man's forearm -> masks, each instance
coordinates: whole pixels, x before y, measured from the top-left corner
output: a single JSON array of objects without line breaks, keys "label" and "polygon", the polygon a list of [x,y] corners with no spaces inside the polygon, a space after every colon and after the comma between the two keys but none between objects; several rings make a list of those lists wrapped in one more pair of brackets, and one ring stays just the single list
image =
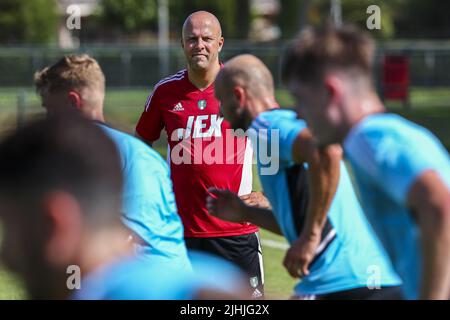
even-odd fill
[{"label": "man's forearm", "polygon": [[340,167],[341,153],[339,148],[335,146],[331,146],[324,149],[315,151],[315,154],[312,154],[308,163],[309,167],[308,169],[309,191],[310,196],[304,228],[304,236],[308,234],[311,236],[320,236],[327,219],[327,215],[338,186],[340,174]]},{"label": "man's forearm", "polygon": [[421,248],[422,256],[421,284],[420,299],[450,299],[450,293],[450,192],[445,184],[433,170],[427,170],[414,183],[408,195],[408,203],[415,214],[418,225],[420,229]]},{"label": "man's forearm", "polygon": [[420,299],[450,299],[450,207],[428,206],[425,205],[420,208],[421,212],[416,211],[421,231],[422,267],[422,273]]},{"label": "man's forearm", "polygon": [[[321,241],[322,232],[327,220],[327,215],[336,191],[339,180],[340,172],[341,148],[338,146],[329,146],[323,149],[318,149],[308,137],[304,135],[305,141],[304,148],[300,151],[304,151],[304,159],[308,164],[308,177],[309,201],[304,224],[302,231],[298,238],[291,246],[286,254],[283,264],[286,268],[292,277],[302,277],[310,274],[309,267],[317,253],[317,250]],[[300,156],[295,159],[302,160]],[[298,152],[295,154],[299,155],[302,153]]]},{"label": "man's forearm", "polygon": [[267,209],[260,208],[246,205],[244,205],[241,210],[241,213],[244,218],[244,220],[254,224],[262,228],[277,234],[279,235],[283,235],[275,218],[272,211]]},{"label": "man's forearm", "polygon": [[450,292],[449,288],[450,284],[450,241],[449,226],[445,227],[441,226],[441,230],[434,229],[434,231],[423,236],[422,245],[422,280],[420,296],[421,299],[450,299]]}]

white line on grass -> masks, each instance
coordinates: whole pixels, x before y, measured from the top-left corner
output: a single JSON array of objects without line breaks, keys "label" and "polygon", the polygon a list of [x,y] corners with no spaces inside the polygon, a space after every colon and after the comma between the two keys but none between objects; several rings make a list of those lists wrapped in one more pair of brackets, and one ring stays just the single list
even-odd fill
[{"label": "white line on grass", "polygon": [[263,246],[266,246],[272,248],[283,250],[287,250],[289,247],[289,245],[288,244],[276,241],[267,239],[262,239],[261,242]]}]

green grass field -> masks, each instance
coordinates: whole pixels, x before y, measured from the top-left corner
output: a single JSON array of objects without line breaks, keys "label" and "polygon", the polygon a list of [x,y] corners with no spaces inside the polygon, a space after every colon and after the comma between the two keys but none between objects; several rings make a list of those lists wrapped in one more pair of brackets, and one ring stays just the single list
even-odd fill
[{"label": "green grass field", "polygon": [[[410,92],[411,110],[407,110],[398,102],[387,101],[388,110],[401,114],[411,120],[425,126],[437,135],[450,151],[450,129],[448,124],[450,123],[450,88],[434,88],[430,89],[418,88],[411,88]],[[148,94],[148,89],[109,89],[106,94],[105,107],[105,112],[108,122],[125,131],[132,132],[142,110]],[[9,129],[14,128],[17,122],[17,97],[20,89],[0,89],[0,134]],[[26,93],[27,114],[33,114],[42,112],[39,100],[33,89],[29,88],[22,91]],[[289,94],[284,90],[277,90],[277,99],[282,106],[292,106],[293,101]],[[160,145],[166,142],[161,141]]]},{"label": "green grass field", "polygon": [[[440,138],[450,151],[450,89],[446,88],[428,89],[411,88],[411,111],[404,110],[400,103],[388,102],[387,105],[390,111],[397,112],[414,121],[426,126]],[[133,132],[135,124],[143,108],[148,92],[142,89],[135,89],[131,90],[108,90],[106,95],[105,110],[107,121],[113,125],[127,132]],[[263,244],[272,241],[279,243],[286,243],[284,239],[266,231],[262,231],[263,248],[266,290],[267,297],[273,299],[285,299],[289,297],[295,282],[287,273],[281,264],[284,258],[285,250]],[[0,89],[0,135],[16,127],[17,120],[17,97],[19,90],[15,89]],[[7,272],[0,267],[0,299],[19,299],[26,298],[26,294],[17,278]],[[38,98],[32,89],[25,90],[27,99],[26,118],[30,118],[34,114],[42,112]],[[276,92],[278,100],[282,106],[292,106],[292,98],[284,91],[280,90]],[[164,142],[163,138],[155,147],[165,154]],[[259,181],[255,179],[254,190],[260,190]]]}]

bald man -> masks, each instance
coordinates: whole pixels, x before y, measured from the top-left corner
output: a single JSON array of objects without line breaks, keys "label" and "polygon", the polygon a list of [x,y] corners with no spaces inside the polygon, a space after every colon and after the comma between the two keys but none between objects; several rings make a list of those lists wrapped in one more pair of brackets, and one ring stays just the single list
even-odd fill
[{"label": "bald man", "polygon": [[[209,197],[207,206],[211,214],[232,222],[249,221],[269,230],[285,236],[291,245],[284,259],[284,264],[291,276],[302,279],[295,289],[295,297],[301,299],[401,299],[400,280],[394,271],[384,250],[367,222],[353,190],[349,176],[341,159],[341,149],[336,144],[323,148],[317,148],[305,121],[299,119],[294,111],[280,108],[275,99],[273,79],[269,70],[260,60],[251,55],[241,55],[229,61],[220,72],[216,81],[216,96],[221,102],[223,114],[235,129],[247,130],[254,138],[253,145],[257,147],[258,170],[264,191],[272,206],[272,210],[250,207],[228,190],[210,190],[213,196]],[[280,170],[274,174],[264,174],[266,164],[259,149],[266,143],[272,157],[278,157]]]},{"label": "bald man", "polygon": [[143,112],[136,127],[136,135],[150,144],[159,139],[161,131],[165,129],[168,138],[171,173],[178,210],[184,225],[186,244],[189,250],[203,250],[220,256],[240,266],[249,275],[248,283],[252,290],[254,299],[263,297],[263,277],[261,248],[257,233],[259,228],[247,222],[236,223],[225,221],[209,215],[206,205],[206,198],[210,187],[229,190],[241,196],[249,203],[257,202],[264,197],[259,193],[252,193],[252,148],[245,137],[235,137],[231,131],[229,123],[219,116],[219,102],[214,95],[214,81],[221,68],[219,55],[224,43],[220,23],[214,15],[203,10],[192,14],[187,18],[183,26],[181,43],[187,62],[187,68],[160,81],[148,98]]}]

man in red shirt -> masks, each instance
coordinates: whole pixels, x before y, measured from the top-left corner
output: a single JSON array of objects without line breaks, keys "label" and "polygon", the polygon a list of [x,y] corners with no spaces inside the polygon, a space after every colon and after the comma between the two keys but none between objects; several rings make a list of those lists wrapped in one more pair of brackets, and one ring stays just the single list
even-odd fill
[{"label": "man in red shirt", "polygon": [[263,297],[263,277],[261,248],[257,233],[259,228],[249,223],[234,223],[224,221],[210,215],[206,207],[208,188],[226,189],[248,198],[252,188],[252,148],[246,137],[238,137],[234,135],[229,124],[219,114],[220,105],[214,94],[214,81],[220,70],[219,54],[224,42],[219,21],[211,13],[201,11],[191,14],[184,22],[182,34],[182,45],[187,61],[187,68],[159,82],[147,100],[144,111],[139,119],[136,129],[136,135],[150,144],[159,139],[163,127],[167,133],[170,150],[171,175],[178,209],[184,225],[187,249],[203,250],[220,256],[238,265],[246,271],[249,277],[249,284],[253,289],[253,298]]}]

